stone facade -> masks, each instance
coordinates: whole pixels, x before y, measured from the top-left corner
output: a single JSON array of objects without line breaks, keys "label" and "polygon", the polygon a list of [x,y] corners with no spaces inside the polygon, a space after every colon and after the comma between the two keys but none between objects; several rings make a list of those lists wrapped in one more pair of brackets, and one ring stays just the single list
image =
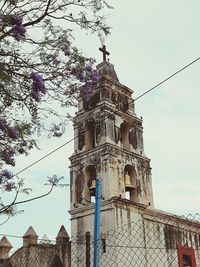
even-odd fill
[{"label": "stone facade", "polygon": [[[2,248],[0,251],[0,267],[66,267],[70,266],[70,244],[69,237],[64,227],[62,226],[57,236],[55,245],[47,240],[42,240],[38,244],[38,237],[33,228],[31,227],[28,229],[23,238],[23,246],[16,251],[9,257],[8,256],[9,251],[7,249],[5,256],[5,249],[2,249],[9,246],[2,241],[1,240]],[[5,237],[2,239],[5,240]]]},{"label": "stone facade", "polygon": [[132,98],[133,91],[120,83],[112,64],[106,61],[97,66],[100,78],[94,89],[94,93],[89,102],[82,94],[79,99],[78,111],[74,119],[74,133],[75,137],[74,152],[70,159],[71,163],[70,169],[71,173],[71,226],[72,236],[76,238],[73,244],[72,266],[85,267],[85,254],[79,252],[84,249],[83,242],[79,242],[80,236],[84,236],[87,231],[93,234],[94,222],[94,211],[95,181],[98,177],[101,181],[102,192],[101,201],[101,241],[100,266],[137,266],[144,267],[148,266],[191,267],[199,266],[200,256],[199,252],[200,244],[199,238],[200,230],[200,223],[186,220],[173,215],[158,211],[154,209],[150,160],[144,153],[142,119],[135,114],[134,102]]}]

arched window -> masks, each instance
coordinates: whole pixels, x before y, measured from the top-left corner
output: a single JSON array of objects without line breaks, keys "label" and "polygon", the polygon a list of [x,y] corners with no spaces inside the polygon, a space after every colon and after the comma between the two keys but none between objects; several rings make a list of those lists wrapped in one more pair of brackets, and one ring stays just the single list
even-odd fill
[{"label": "arched window", "polygon": [[83,196],[83,200],[84,200],[89,203],[92,202],[94,202],[95,198],[96,179],[96,170],[94,166],[92,165],[88,165],[84,170],[84,185]]},{"label": "arched window", "polygon": [[130,149],[129,138],[129,131],[130,127],[128,123],[127,122],[123,122],[120,126],[120,140],[123,148],[128,149],[126,150]]},{"label": "arched window", "polygon": [[126,198],[130,200],[136,201],[136,195],[137,197],[136,190],[136,185],[137,175],[135,170],[133,166],[128,164],[127,164],[124,169],[124,182]]}]

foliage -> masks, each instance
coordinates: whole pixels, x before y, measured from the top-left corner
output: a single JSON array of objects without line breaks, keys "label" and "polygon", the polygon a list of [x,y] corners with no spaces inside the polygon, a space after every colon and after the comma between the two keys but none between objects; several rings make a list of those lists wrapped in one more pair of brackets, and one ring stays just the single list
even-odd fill
[{"label": "foliage", "polygon": [[[17,210],[17,205],[40,199],[47,196],[53,191],[54,187],[60,186],[58,187],[69,186],[66,184],[61,184],[60,182],[65,177],[57,177],[57,175],[53,175],[52,177],[48,177],[47,181],[49,182],[46,185],[50,186],[50,190],[49,190],[45,193],[41,195],[27,199],[19,200],[18,198],[20,193],[28,195],[33,190],[30,188],[24,188],[24,179],[22,179],[17,176],[17,181],[13,182],[13,178],[11,173],[6,170],[0,173],[1,185],[0,189],[3,191],[12,192],[12,196],[13,198],[11,202],[9,198],[9,200],[4,202],[2,197],[0,197],[0,213],[1,215],[5,215],[3,218],[4,220],[1,221],[0,224],[1,225],[7,222],[11,217],[23,212],[23,210]],[[6,218],[5,220],[4,217]]]},{"label": "foliage", "polygon": [[70,116],[68,113],[64,118],[54,107],[58,102],[61,107],[67,107],[75,105],[79,91],[77,89],[82,83],[83,93],[87,99],[92,93],[91,86],[98,81],[98,76],[94,68],[94,59],[84,57],[73,43],[74,39],[73,34],[72,27],[77,26],[84,30],[96,33],[100,36],[109,33],[109,27],[104,23],[104,18],[101,14],[101,9],[111,7],[103,0],[7,0],[1,1],[0,8],[0,120],[0,169],[2,169],[0,176],[1,181],[0,186],[9,191],[15,188],[15,182],[10,180],[10,172],[5,169],[5,165],[15,166],[15,159],[17,155],[22,154],[27,155],[30,149],[37,145],[33,137],[35,132],[39,133],[44,130],[53,136],[58,137],[62,135],[66,121]]}]

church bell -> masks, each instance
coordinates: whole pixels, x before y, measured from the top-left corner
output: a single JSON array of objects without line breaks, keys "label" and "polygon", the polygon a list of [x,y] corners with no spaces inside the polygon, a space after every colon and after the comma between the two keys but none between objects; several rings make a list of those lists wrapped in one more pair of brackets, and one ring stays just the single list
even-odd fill
[{"label": "church bell", "polygon": [[130,191],[135,190],[135,188],[132,184],[131,182],[131,178],[128,173],[129,172],[126,172],[124,177],[125,187],[125,191]]},{"label": "church bell", "polygon": [[96,185],[96,181],[97,180],[93,179],[90,187],[89,188],[91,195],[91,196],[95,196]]}]

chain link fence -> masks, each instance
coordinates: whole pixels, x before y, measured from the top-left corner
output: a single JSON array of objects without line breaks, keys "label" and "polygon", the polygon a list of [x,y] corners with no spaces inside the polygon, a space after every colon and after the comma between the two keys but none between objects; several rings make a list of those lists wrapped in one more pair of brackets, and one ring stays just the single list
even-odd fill
[{"label": "chain link fence", "polygon": [[[191,214],[187,217],[169,216],[164,215],[156,220],[150,216],[143,216],[127,225],[120,227],[113,231],[111,231],[107,234],[102,235],[100,242],[100,266],[103,267],[113,266],[120,267],[127,267],[131,266],[138,267],[189,267],[193,267],[200,266],[200,214],[193,216]],[[85,236],[78,235],[75,237],[71,238],[71,266],[76,267],[93,266],[93,238],[88,231]]]},{"label": "chain link fence", "polygon": [[[200,214],[179,217],[170,215],[165,213],[160,213],[156,215],[152,215],[152,210],[149,214],[147,211],[134,217],[132,221],[127,224],[112,231],[102,232],[99,242],[100,260],[100,267],[127,267],[131,266],[138,267],[195,267],[200,266]],[[88,232],[84,234],[78,234],[70,238],[62,237],[54,243],[47,243],[37,244],[26,247],[22,247],[18,250],[8,259],[0,263],[0,267],[80,267],[93,267],[93,256],[94,250],[93,235]]]}]

